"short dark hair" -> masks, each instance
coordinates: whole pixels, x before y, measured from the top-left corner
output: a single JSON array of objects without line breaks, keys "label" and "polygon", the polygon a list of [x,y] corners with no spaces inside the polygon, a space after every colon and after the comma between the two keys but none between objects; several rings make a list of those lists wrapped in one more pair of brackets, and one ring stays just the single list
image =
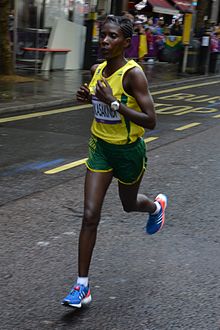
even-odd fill
[{"label": "short dark hair", "polygon": [[125,38],[131,38],[133,34],[133,25],[132,21],[128,18],[124,16],[122,16],[108,15],[103,23],[103,25],[107,23],[111,23],[115,24],[119,26]]}]

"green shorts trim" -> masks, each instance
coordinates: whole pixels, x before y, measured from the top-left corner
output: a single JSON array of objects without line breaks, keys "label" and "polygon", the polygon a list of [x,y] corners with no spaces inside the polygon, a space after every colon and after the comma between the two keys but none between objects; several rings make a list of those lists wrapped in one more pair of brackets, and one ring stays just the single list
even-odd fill
[{"label": "green shorts trim", "polygon": [[139,180],[147,166],[146,145],[142,138],[138,138],[135,142],[130,144],[120,145],[110,144],[92,135],[89,141],[89,155],[88,159],[86,163],[87,168],[95,172],[113,172],[113,176],[118,179],[121,183],[128,184],[133,184]]}]

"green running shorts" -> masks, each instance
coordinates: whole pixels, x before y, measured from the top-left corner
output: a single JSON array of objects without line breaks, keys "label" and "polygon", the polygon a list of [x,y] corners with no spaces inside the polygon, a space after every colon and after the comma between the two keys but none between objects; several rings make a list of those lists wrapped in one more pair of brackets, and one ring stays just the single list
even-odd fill
[{"label": "green running shorts", "polygon": [[130,144],[121,145],[111,144],[104,141],[92,135],[89,141],[89,156],[86,165],[88,169],[94,172],[113,172],[113,176],[118,179],[121,183],[128,184],[133,184],[137,182],[142,175],[147,166],[146,145],[143,139],[139,138],[134,142]]}]

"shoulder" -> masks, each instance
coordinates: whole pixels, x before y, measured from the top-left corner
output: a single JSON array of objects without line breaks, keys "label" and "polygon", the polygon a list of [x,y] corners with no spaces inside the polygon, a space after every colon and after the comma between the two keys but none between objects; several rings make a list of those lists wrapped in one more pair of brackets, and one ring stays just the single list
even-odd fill
[{"label": "shoulder", "polygon": [[91,68],[90,70],[92,75],[93,76],[97,69],[98,69],[98,67],[101,72],[106,65],[106,61],[103,62],[98,64],[94,64]]},{"label": "shoulder", "polygon": [[136,92],[137,93],[144,93],[148,92],[148,82],[145,74],[142,68],[137,64],[129,69],[125,74],[123,80],[123,85],[124,89],[129,95],[134,96]]},{"label": "shoulder", "polygon": [[95,64],[91,67],[90,71],[92,76],[93,76],[96,70],[99,65],[100,64]]},{"label": "shoulder", "polygon": [[132,77],[138,75],[144,74],[142,67],[135,61],[133,60],[129,60],[127,63],[126,67],[125,65],[125,69],[124,73],[127,74],[128,74]]},{"label": "shoulder", "polygon": [[140,81],[141,82],[145,81],[146,83],[147,79],[146,76],[142,68],[138,65],[136,65],[128,70],[125,75],[125,78],[131,82],[129,83],[135,84]]}]

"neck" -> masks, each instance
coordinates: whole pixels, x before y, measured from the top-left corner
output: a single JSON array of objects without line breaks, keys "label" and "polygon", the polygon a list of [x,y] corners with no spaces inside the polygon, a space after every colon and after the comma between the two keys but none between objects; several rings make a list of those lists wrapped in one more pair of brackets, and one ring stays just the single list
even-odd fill
[{"label": "neck", "polygon": [[104,70],[104,75],[107,77],[111,75],[116,71],[126,64],[127,62],[127,60],[123,57],[119,57],[121,58],[116,58],[107,60],[107,64]]}]

